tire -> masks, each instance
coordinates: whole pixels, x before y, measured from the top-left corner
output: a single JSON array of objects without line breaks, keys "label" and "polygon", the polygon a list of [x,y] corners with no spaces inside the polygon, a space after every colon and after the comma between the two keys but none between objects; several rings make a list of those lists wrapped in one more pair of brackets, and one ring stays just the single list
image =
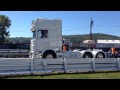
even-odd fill
[{"label": "tire", "polygon": [[56,58],[56,55],[52,52],[46,52],[43,56],[43,58],[50,59]]},{"label": "tire", "polygon": [[105,55],[104,54],[100,52],[100,54],[99,52],[96,56],[96,58],[105,58]]},{"label": "tire", "polygon": [[92,54],[88,53],[85,53],[83,57],[84,58],[93,58]]}]

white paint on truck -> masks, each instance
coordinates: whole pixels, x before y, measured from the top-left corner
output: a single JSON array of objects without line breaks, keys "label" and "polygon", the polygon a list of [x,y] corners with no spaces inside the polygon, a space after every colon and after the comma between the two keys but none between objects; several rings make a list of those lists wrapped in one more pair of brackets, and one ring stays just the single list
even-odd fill
[{"label": "white paint on truck", "polygon": [[[62,49],[62,21],[59,19],[55,19],[51,20],[47,19],[41,19],[37,18],[39,19],[33,21],[31,30],[33,33],[33,39],[31,41],[31,53],[33,53],[35,55],[39,54],[42,55],[42,58],[45,54],[45,58],[46,57],[45,53],[48,49],[48,52],[46,54],[47,54],[52,51],[53,54],[53,52],[56,53],[56,50],[61,51]],[[46,37],[42,37],[42,32],[45,32],[43,31],[47,32],[47,36]]]}]

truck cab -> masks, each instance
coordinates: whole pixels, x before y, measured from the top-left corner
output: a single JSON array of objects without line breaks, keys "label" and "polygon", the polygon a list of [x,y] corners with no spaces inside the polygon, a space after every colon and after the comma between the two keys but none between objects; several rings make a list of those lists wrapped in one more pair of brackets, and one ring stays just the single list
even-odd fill
[{"label": "truck cab", "polygon": [[31,48],[31,53],[35,55],[36,57],[47,58],[57,58],[56,52],[58,52],[62,50],[62,21],[59,19],[53,19],[53,20],[42,18],[38,18],[37,20],[33,20],[31,30],[33,34],[33,39],[31,41],[30,50]]}]

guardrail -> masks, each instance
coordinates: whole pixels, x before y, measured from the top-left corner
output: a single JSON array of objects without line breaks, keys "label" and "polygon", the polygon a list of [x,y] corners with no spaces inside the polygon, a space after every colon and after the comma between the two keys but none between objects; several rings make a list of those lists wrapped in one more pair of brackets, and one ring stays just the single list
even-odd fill
[{"label": "guardrail", "polygon": [[28,59],[29,55],[29,50],[15,49],[0,49],[0,57],[5,58],[5,57],[8,58],[18,58],[25,57],[23,58],[27,57]]},{"label": "guardrail", "polygon": [[1,58],[0,61],[0,75],[4,75],[19,74],[40,74],[63,73],[69,73],[74,72],[72,73],[81,72],[88,72],[105,71],[120,71],[120,60],[119,58],[115,59],[117,58],[102,58],[104,59],[98,58],[87,59],[81,58],[72,58],[56,59],[38,59],[22,58]]}]

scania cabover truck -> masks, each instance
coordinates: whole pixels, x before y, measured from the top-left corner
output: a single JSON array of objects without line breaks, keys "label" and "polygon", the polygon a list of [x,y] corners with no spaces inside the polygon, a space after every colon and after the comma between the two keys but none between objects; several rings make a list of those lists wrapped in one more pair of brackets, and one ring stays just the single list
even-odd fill
[{"label": "scania cabover truck", "polygon": [[33,38],[30,43],[30,56],[33,56],[37,58],[53,58],[68,57],[72,57],[89,58],[105,58],[106,56],[105,52],[101,50],[81,50],[65,51],[65,53],[62,49],[62,46],[65,42],[65,40],[63,44],[62,33],[62,20],[60,19],[51,19],[41,18],[37,18],[37,19],[32,21],[31,30],[33,34]]}]

